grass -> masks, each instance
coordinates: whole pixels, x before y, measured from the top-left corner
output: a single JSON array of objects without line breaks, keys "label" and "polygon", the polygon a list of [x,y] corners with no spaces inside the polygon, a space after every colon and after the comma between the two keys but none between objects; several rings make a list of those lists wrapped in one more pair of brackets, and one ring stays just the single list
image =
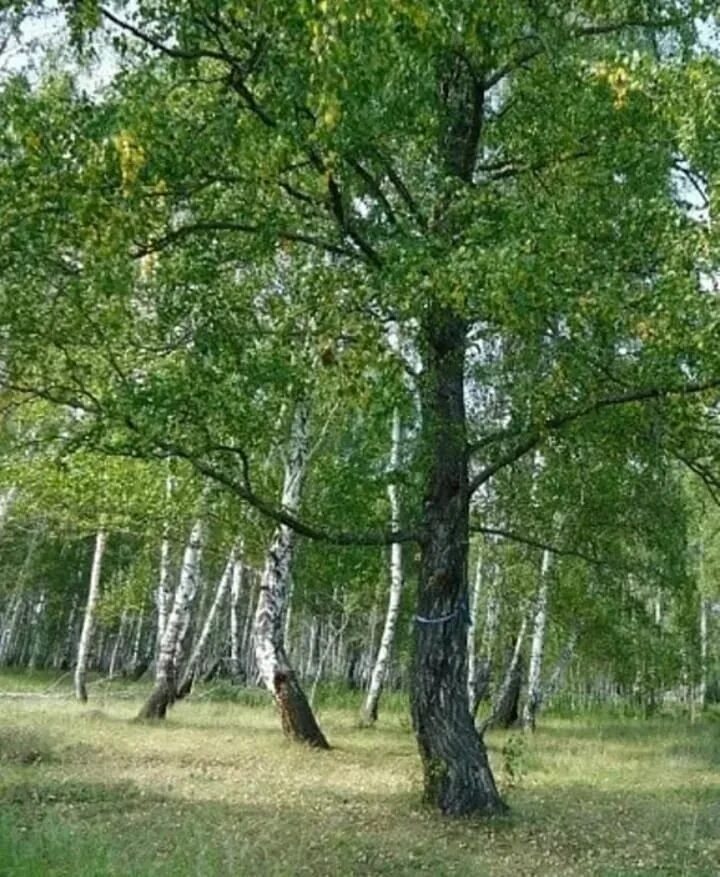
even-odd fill
[{"label": "grass", "polygon": [[[330,753],[310,751],[284,741],[272,708],[196,697],[177,705],[164,725],[132,722],[140,702],[123,686],[96,686],[94,702],[84,707],[72,702],[63,682],[51,689],[56,696],[0,697],[0,876],[5,877],[125,877],[256,875],[513,875],[624,877],[647,875],[718,875],[720,871],[720,716],[714,713],[692,726],[682,719],[624,720],[585,716],[581,719],[546,718],[534,737],[520,741],[499,733],[488,737],[494,766],[506,784],[514,775],[517,785],[506,793],[513,810],[510,817],[490,822],[445,820],[420,806],[420,777],[414,742],[404,712],[389,711],[374,730],[358,730],[355,710],[321,705],[320,719],[334,747]],[[32,691],[16,677],[0,677],[0,691]],[[35,691],[46,691],[52,680],[38,676]]]}]

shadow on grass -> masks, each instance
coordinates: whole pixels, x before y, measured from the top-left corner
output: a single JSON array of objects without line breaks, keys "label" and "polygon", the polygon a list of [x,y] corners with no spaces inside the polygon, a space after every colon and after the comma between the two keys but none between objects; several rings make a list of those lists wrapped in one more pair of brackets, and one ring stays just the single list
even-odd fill
[{"label": "shadow on grass", "polygon": [[32,768],[0,790],[0,875],[66,875],[74,877],[135,874],[145,877],[249,875],[431,875],[596,875],[600,877],[692,874],[701,877],[716,875],[720,840],[720,818],[716,794],[698,799],[697,788],[682,785],[664,797],[630,790],[610,793],[578,785],[516,792],[511,798],[512,812],[508,819],[448,821],[425,810],[411,792],[367,794],[350,788],[321,790],[311,785],[273,799],[264,794],[255,802],[219,801],[194,794],[193,800],[132,781],[90,782],[74,777],[43,776],[40,768]]}]

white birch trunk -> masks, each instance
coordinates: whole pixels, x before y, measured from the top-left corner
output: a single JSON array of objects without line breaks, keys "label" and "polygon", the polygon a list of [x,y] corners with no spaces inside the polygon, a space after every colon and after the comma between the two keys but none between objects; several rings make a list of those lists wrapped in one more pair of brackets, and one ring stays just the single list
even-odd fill
[{"label": "white birch trunk", "polygon": [[475,573],[470,600],[469,612],[470,622],[468,626],[467,639],[468,671],[468,701],[471,713],[474,717],[475,712],[477,692],[476,627],[479,600],[482,582],[482,550],[478,549],[478,554]]},{"label": "white birch trunk", "polygon": [[561,651],[560,655],[548,681],[543,697],[543,701],[547,701],[555,695],[562,685],[567,670],[572,660],[579,635],[579,627],[574,627],[566,643]]},{"label": "white birch trunk", "polygon": [[39,596],[38,600],[33,608],[32,619],[32,648],[28,664],[28,669],[33,671],[36,667],[40,656],[42,645],[44,622],[44,617],[46,610],[46,596],[43,590]]},{"label": "white birch trunk", "polygon": [[74,681],[75,693],[76,697],[83,702],[87,702],[86,676],[87,665],[95,622],[95,612],[100,593],[100,587],[102,563],[107,541],[107,533],[103,530],[99,530],[96,536],[88,596],[79,643]]},{"label": "white birch trunk", "polygon": [[188,693],[192,685],[197,668],[210,636],[216,617],[230,585],[238,561],[239,543],[232,548],[227,562],[219,581],[211,604],[208,610],[200,635],[193,649],[183,674],[183,678],[178,690],[183,696]]},{"label": "white birch trunk", "polygon": [[179,584],[175,592],[173,603],[164,630],[156,663],[154,689],[139,714],[139,718],[164,718],[168,708],[174,701],[176,693],[176,662],[178,645],[183,629],[187,629],[191,607],[197,588],[203,536],[203,527],[201,519],[197,519],[194,524],[184,551]]},{"label": "white birch trunk", "polygon": [[18,590],[13,597],[3,620],[3,628],[0,634],[0,664],[6,663],[9,657],[11,644],[14,640],[23,604],[23,596],[21,590]]},{"label": "white birch trunk", "polygon": [[519,669],[523,645],[527,629],[528,619],[527,613],[523,618],[516,638],[512,655],[507,667],[500,689],[494,701],[491,714],[482,725],[482,731],[500,722],[505,722],[508,703]]},{"label": "white birch trunk", "polygon": [[[170,551],[169,528],[167,522],[163,529],[163,536],[160,548],[160,563],[158,587],[156,592],[157,622],[156,656],[159,656],[160,646],[167,622],[173,596],[170,578]],[[173,489],[173,479],[169,474],[166,479],[166,499],[169,503]]]},{"label": "white birch trunk", "polygon": [[138,616],[128,668],[130,673],[134,674],[138,666],[140,659],[140,652],[144,622],[144,612],[142,608]]},{"label": "white birch trunk", "polygon": [[12,505],[17,494],[17,488],[11,487],[0,492],[0,531],[2,530],[10,511]]},{"label": "white birch trunk", "polygon": [[[281,524],[276,529],[268,550],[262,575],[254,623],[255,655],[259,673],[264,684],[273,696],[280,712],[283,729],[288,736],[321,748],[327,748],[327,743],[318,726],[286,654],[283,626],[294,551],[295,534],[288,526]],[[303,482],[309,457],[307,406],[300,401],[295,407],[285,466],[281,505],[284,511],[294,514],[299,510]]]},{"label": "white birch trunk", "polygon": [[[390,590],[386,615],[381,639],[361,717],[361,724],[367,726],[372,725],[377,719],[379,701],[383,683],[385,679],[392,650],[400,607],[403,583],[402,548],[401,543],[393,543],[391,547],[390,568]],[[391,471],[394,478],[399,469],[402,437],[399,410],[395,408],[393,412],[391,454]],[[397,485],[394,481],[389,484],[387,489],[391,513],[391,530],[400,529],[400,505]]]},{"label": "white birch trunk", "polygon": [[708,600],[701,598],[700,607],[699,627],[700,641],[700,677],[698,695],[698,702],[699,710],[702,711],[706,708],[707,692],[708,664]]},{"label": "white birch trunk", "polygon": [[113,645],[108,672],[108,679],[114,679],[117,661],[124,638],[128,620],[128,613],[127,609],[122,612],[119,628]]},{"label": "white birch trunk", "polygon": [[230,590],[230,669],[233,680],[239,679],[241,670],[240,659],[241,637],[240,628],[239,609],[243,580],[243,556],[244,550],[242,541],[240,541],[233,563]]},{"label": "white birch trunk", "polygon": [[542,663],[547,625],[549,576],[552,564],[552,557],[550,551],[544,550],[542,557],[538,588],[534,610],[533,629],[528,675],[527,694],[523,708],[521,725],[534,731],[537,713],[540,708],[542,697],[541,679],[542,673]]}]

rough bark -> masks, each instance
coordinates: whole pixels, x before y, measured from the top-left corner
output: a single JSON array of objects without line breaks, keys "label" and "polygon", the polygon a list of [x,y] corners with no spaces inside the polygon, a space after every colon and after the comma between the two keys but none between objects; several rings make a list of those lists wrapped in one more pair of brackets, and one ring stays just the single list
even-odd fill
[{"label": "rough bark", "polygon": [[[402,545],[394,542],[391,546],[390,571],[390,589],[388,603],[382,635],[361,717],[361,726],[371,726],[377,721],[379,701],[391,654],[400,607],[403,583]],[[401,441],[401,427],[399,411],[396,407],[393,414],[391,457],[391,469],[393,474],[397,473],[400,465]],[[391,528],[395,531],[400,529],[400,507],[397,484],[392,482],[388,487],[388,495],[391,512]]]},{"label": "rough bark", "polygon": [[[285,650],[283,622],[294,552],[295,534],[288,526],[280,525],[276,529],[268,550],[262,576],[254,622],[255,656],[262,681],[273,696],[278,707],[284,732],[290,738],[317,748],[330,748],[317,723]],[[301,491],[309,454],[307,427],[308,412],[304,403],[298,403],[295,410],[286,460],[282,495],[282,508],[289,513],[296,513],[300,505]]]},{"label": "rough bark", "polygon": [[430,308],[423,328],[425,367],[421,387],[422,423],[426,466],[421,551],[411,688],[411,715],[423,765],[425,800],[447,815],[492,814],[505,810],[489,765],[486,749],[470,714],[467,685],[467,638],[468,604],[467,562],[469,534],[469,509],[466,419],[463,388],[466,327],[461,320],[440,307]]},{"label": "rough bark", "polygon": [[524,728],[535,730],[536,717],[541,705],[542,697],[541,679],[542,675],[542,663],[547,625],[549,577],[552,563],[551,552],[544,550],[542,557],[538,586],[534,610],[533,625],[526,698],[523,706],[521,723]]},{"label": "rough bark", "polygon": [[203,533],[202,521],[198,519],[194,524],[184,552],[179,584],[175,593],[172,607],[164,630],[156,663],[154,688],[139,714],[139,719],[163,719],[176,697],[176,663],[178,642],[184,629],[197,588]]},{"label": "rough bark", "polygon": [[107,536],[104,530],[99,530],[96,536],[88,596],[84,617],[82,631],[80,636],[74,681],[75,694],[77,698],[83,702],[87,702],[86,676],[88,659],[94,626],[96,605],[99,598],[102,562],[107,540]]}]

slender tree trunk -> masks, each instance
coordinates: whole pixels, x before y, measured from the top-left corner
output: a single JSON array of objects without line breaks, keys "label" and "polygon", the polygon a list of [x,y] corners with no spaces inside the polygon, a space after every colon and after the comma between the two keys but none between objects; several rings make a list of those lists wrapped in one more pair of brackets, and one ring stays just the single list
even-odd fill
[{"label": "slender tree trunk", "polygon": [[0,664],[7,663],[11,652],[11,645],[14,640],[23,605],[23,595],[19,588],[11,599],[10,604],[3,620],[3,628],[0,634]]},{"label": "slender tree trunk", "polygon": [[467,685],[467,643],[468,601],[467,562],[469,536],[469,509],[466,418],[464,398],[464,363],[466,326],[461,320],[440,307],[430,307],[423,327],[425,364],[421,388],[422,423],[426,466],[421,551],[411,689],[412,719],[424,770],[425,800],[447,815],[491,814],[505,810],[491,771],[485,747],[470,714]]},{"label": "slender tree trunk", "polygon": [[526,614],[522,620],[506,669],[501,686],[495,698],[490,716],[485,721],[482,727],[483,731],[490,727],[497,726],[506,728],[510,727],[517,721],[518,715],[517,709],[522,681],[522,649],[527,629],[528,618]]},{"label": "slender tree trunk", "polygon": [[701,598],[700,605],[699,627],[700,641],[700,677],[698,695],[698,705],[700,712],[706,708],[707,694],[708,662],[708,600]]},{"label": "slender tree trunk", "polygon": [[500,620],[500,598],[498,592],[497,567],[494,562],[485,564],[483,573],[487,595],[484,623],[480,649],[481,661],[476,673],[475,692],[475,702],[471,704],[471,714],[475,717],[481,700],[489,694],[493,671],[495,642]]},{"label": "slender tree trunk", "polygon": [[230,597],[230,664],[231,676],[234,681],[239,680],[241,673],[241,646],[239,610],[243,579],[243,555],[244,551],[242,542],[240,542],[234,559],[231,576]]},{"label": "slender tree trunk", "polygon": [[102,563],[107,541],[107,533],[103,530],[99,530],[96,536],[88,596],[84,617],[82,630],[79,642],[74,682],[76,697],[83,702],[87,702],[86,676],[88,660],[95,620],[95,610],[99,598]]},{"label": "slender tree trunk", "polygon": [[527,695],[523,707],[521,724],[525,728],[535,730],[536,717],[541,705],[542,695],[542,663],[547,623],[547,615],[549,578],[552,562],[550,551],[545,550],[542,556],[541,567],[534,611],[532,640],[528,676]]},{"label": "slender tree trunk", "polygon": [[[394,542],[391,546],[390,571],[390,592],[382,635],[361,717],[361,726],[371,726],[377,721],[379,700],[392,650],[400,607],[403,583],[402,545]],[[401,425],[399,411],[395,408],[393,414],[391,455],[391,470],[395,478],[400,466],[401,440]],[[391,526],[394,531],[400,529],[400,507],[397,484],[393,482],[387,486],[391,512]]]},{"label": "slender tree trunk", "polygon": [[120,653],[123,643],[128,620],[128,613],[127,609],[122,612],[119,628],[116,636],[111,655],[108,673],[109,680],[115,677],[118,656]]},{"label": "slender tree trunk", "polygon": [[10,510],[17,494],[17,488],[11,487],[0,491],[0,530],[1,532],[9,515]]},{"label": "slender tree trunk", "polygon": [[191,688],[201,658],[207,643],[220,607],[231,583],[238,560],[239,545],[235,545],[232,549],[224,570],[218,583],[213,600],[209,608],[200,634],[185,668],[181,682],[178,688],[178,697],[187,695]]},{"label": "slender tree trunk", "polygon": [[76,620],[78,599],[74,593],[67,621],[65,637],[58,657],[57,668],[64,671],[69,669],[72,665],[72,656],[75,639],[75,624]]},{"label": "slender tree trunk", "polygon": [[[156,595],[157,617],[156,653],[159,657],[160,646],[167,622],[173,596],[170,578],[170,551],[169,528],[166,522],[163,529],[163,536],[160,548],[160,564],[158,585]],[[166,480],[166,499],[170,499],[173,489],[173,481],[169,475]]]},{"label": "slender tree trunk", "polygon": [[37,668],[44,643],[45,619],[47,605],[46,594],[42,590],[33,608],[32,621],[32,648],[28,664],[28,669],[33,670]]},{"label": "slender tree trunk", "polygon": [[[317,723],[309,704],[286,654],[283,628],[284,614],[294,552],[295,534],[289,527],[280,524],[275,532],[266,556],[254,622],[255,653],[257,665],[264,684],[273,696],[279,709],[283,730],[288,737],[318,748],[328,748],[328,744]],[[302,486],[309,454],[307,427],[308,412],[304,403],[298,403],[294,415],[286,462],[281,505],[284,510],[294,514],[299,508]]]},{"label": "slender tree trunk", "polygon": [[468,701],[471,714],[474,718],[477,707],[477,690],[478,686],[476,653],[476,626],[479,600],[482,583],[483,563],[482,552],[479,548],[476,564],[475,575],[470,600],[470,607],[469,611],[470,621],[467,634],[468,666]]},{"label": "slender tree trunk", "polygon": [[184,553],[179,583],[175,593],[172,607],[164,630],[156,663],[154,688],[139,714],[139,719],[163,719],[176,697],[176,663],[178,643],[187,624],[191,607],[197,588],[203,533],[202,521],[199,519],[194,522]]},{"label": "slender tree trunk", "polygon": [[329,635],[322,654],[319,658],[316,669],[310,693],[309,702],[311,706],[314,705],[318,686],[322,678],[324,669],[333,648],[341,637],[350,619],[347,615],[346,617],[342,619],[339,627],[335,629],[333,624],[333,630]]},{"label": "slender tree trunk", "polygon": [[579,635],[579,629],[576,625],[572,630],[568,639],[561,651],[555,666],[550,675],[542,700],[543,703],[550,700],[559,690],[562,686],[567,669],[572,660]]},{"label": "slender tree trunk", "polygon": [[142,607],[139,613],[137,619],[133,642],[127,669],[130,675],[134,675],[137,669],[140,661],[140,653],[145,615],[144,611]]}]

